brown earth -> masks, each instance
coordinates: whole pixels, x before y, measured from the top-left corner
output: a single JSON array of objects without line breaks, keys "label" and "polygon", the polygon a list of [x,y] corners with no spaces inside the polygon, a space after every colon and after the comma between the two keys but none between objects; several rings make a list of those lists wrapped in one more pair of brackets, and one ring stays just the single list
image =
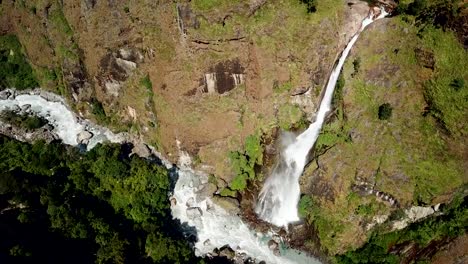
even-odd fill
[{"label": "brown earth", "polygon": [[[246,136],[256,133],[269,133],[277,125],[277,107],[289,103],[289,91],[297,87],[311,87],[318,95],[339,52],[357,29],[368,8],[364,2],[329,0],[319,4],[316,13],[307,14],[299,1],[224,1],[216,8],[200,9],[198,2],[182,1],[176,3],[169,1],[128,3],[124,1],[67,1],[62,3],[50,0],[34,3],[2,0],[2,19],[8,18],[9,23],[2,23],[2,32],[10,32],[18,35],[30,60],[37,72],[56,71],[59,78],[53,81],[41,77],[42,86],[55,91],[71,99],[78,111],[89,118],[92,107],[89,103],[93,98],[102,102],[111,126],[118,130],[129,130],[140,135],[174,161],[178,158],[176,140],[181,141],[181,147],[200,160],[201,169],[230,181],[232,174],[226,157],[229,151],[240,149]],[[129,59],[122,63],[136,64],[136,69],[122,72],[114,61],[122,48],[143,55],[139,61]],[[216,72],[217,86],[215,94],[207,93],[205,74]],[[152,91],[145,90],[140,81],[147,73],[152,83]],[[232,74],[242,74],[243,81],[236,87]],[[110,54],[115,54],[112,63],[108,63]],[[225,63],[236,62],[235,69]]]}]

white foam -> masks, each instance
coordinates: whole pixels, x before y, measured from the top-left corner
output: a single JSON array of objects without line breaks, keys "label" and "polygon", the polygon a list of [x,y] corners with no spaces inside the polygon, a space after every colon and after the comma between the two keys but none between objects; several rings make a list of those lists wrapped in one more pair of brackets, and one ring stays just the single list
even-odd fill
[{"label": "white foam", "polygon": [[79,133],[86,130],[90,131],[93,135],[88,145],[88,150],[95,146],[97,143],[101,143],[105,141],[109,141],[115,143],[121,143],[125,140],[125,136],[122,134],[114,134],[108,129],[97,125],[85,120],[80,120],[68,107],[63,100],[50,101],[38,94],[31,92],[31,94],[22,94],[10,99],[0,99],[0,111],[17,107],[23,108],[26,105],[30,105],[32,110],[35,114],[44,118],[54,127],[52,131],[54,133],[62,140],[64,144],[75,146],[79,143],[77,139]]},{"label": "white foam", "polygon": [[[288,264],[289,263],[320,263],[319,261],[309,257],[294,250],[282,250],[281,256],[276,256],[268,246],[268,242],[272,237],[264,234],[256,234],[250,230],[246,224],[237,216],[227,212],[222,208],[215,204],[207,197],[201,201],[197,201],[198,196],[197,191],[202,188],[202,184],[208,181],[207,176],[203,174],[194,172],[190,167],[190,159],[186,153],[182,153],[179,164],[179,176],[174,191],[173,199],[176,199],[176,204],[172,203],[171,209],[173,217],[190,226],[195,227],[198,240],[195,245],[195,252],[198,256],[202,256],[212,253],[216,248],[220,248],[227,245],[239,254],[243,253],[259,261],[264,261],[268,263]],[[202,213],[200,216],[190,218],[187,212],[188,207],[195,208],[199,207]],[[189,200],[189,207],[186,205]]]}]

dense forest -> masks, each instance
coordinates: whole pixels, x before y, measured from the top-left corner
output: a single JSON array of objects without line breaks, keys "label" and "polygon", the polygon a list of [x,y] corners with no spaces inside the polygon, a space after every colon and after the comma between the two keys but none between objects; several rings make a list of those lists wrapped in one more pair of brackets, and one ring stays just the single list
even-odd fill
[{"label": "dense forest", "polygon": [[137,263],[195,263],[199,261],[194,255],[186,240],[171,217],[168,198],[170,179],[166,168],[133,155],[129,158],[130,148],[125,145],[100,145],[86,153],[80,153],[78,149],[55,142],[48,144],[37,142],[30,145],[0,135],[0,231],[2,235],[0,242],[0,263],[7,263]]}]

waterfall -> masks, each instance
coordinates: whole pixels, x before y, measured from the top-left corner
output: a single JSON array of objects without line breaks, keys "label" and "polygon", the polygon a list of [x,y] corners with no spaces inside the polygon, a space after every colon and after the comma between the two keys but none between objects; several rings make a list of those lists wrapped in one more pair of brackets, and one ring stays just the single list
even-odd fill
[{"label": "waterfall", "polygon": [[296,250],[283,248],[280,244],[279,252],[273,252],[268,243],[272,238],[272,234],[268,234],[256,233],[236,215],[228,212],[216,204],[208,197],[203,197],[201,193],[208,182],[208,176],[202,173],[196,172],[191,169],[191,160],[187,153],[181,151],[178,167],[178,178],[171,199],[171,208],[173,217],[190,226],[195,228],[197,237],[197,241],[195,244],[195,255],[200,256],[211,255],[216,248],[221,248],[224,246],[228,246],[235,251],[238,257],[245,260],[250,257],[259,263],[263,261],[270,264],[320,264],[320,261]]},{"label": "waterfall", "polygon": [[287,227],[289,223],[298,221],[299,219],[297,206],[300,198],[300,193],[299,178],[303,171],[308,153],[315,143],[327,113],[330,111],[332,98],[336,83],[346,58],[362,31],[375,20],[385,17],[387,14],[382,7],[380,14],[374,18],[373,12],[366,18],[362,22],[360,29],[348,43],[331,74],[327,84],[325,94],[321,102],[315,122],[310,125],[308,129],[296,137],[294,141],[286,147],[280,155],[280,160],[269,177],[265,182],[260,194],[256,208],[256,212],[260,218],[277,226],[283,226]]}]

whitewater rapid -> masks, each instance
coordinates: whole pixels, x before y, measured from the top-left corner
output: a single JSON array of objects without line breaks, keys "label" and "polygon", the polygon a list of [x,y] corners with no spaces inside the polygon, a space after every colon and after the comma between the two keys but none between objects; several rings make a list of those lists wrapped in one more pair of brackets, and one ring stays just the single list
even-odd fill
[{"label": "whitewater rapid", "polygon": [[374,13],[370,12],[369,16],[363,20],[359,30],[348,43],[331,74],[329,78],[324,96],[319,107],[315,122],[310,125],[308,129],[301,134],[297,136],[293,143],[289,144],[280,155],[280,160],[274,169],[271,175],[266,180],[260,193],[256,209],[256,213],[260,218],[277,226],[286,226],[290,223],[300,221],[297,208],[300,196],[300,192],[299,179],[303,171],[308,153],[315,143],[318,137],[327,113],[330,111],[333,94],[338,78],[346,58],[362,31],[370,24],[376,20],[384,17],[388,14],[381,8],[380,14],[374,18]]},{"label": "whitewater rapid", "polygon": [[196,172],[191,169],[191,163],[190,158],[185,152],[181,152],[180,155],[178,178],[171,200],[171,208],[173,217],[190,226],[196,228],[197,241],[195,244],[195,254],[199,256],[209,255],[217,248],[228,246],[235,251],[237,256],[244,259],[248,256],[256,260],[256,264],[263,260],[267,263],[288,264],[298,264],[302,263],[319,264],[319,261],[293,249],[286,249],[280,245],[280,255],[275,255],[273,251],[269,248],[268,243],[272,238],[272,234],[268,234],[254,233],[238,216],[228,212],[211,201],[209,197],[200,199],[200,192],[208,181],[208,176],[202,173]]},{"label": "whitewater rapid", "polygon": [[[273,238],[273,234],[265,234],[255,233],[236,215],[231,214],[212,202],[208,197],[201,199],[199,192],[208,181],[208,175],[193,171],[190,166],[190,158],[186,153],[181,151],[179,166],[177,170],[178,177],[172,197],[171,208],[173,217],[190,226],[195,228],[196,235],[198,240],[195,245],[195,255],[202,256],[212,254],[215,249],[228,246],[234,250],[237,255],[244,254],[241,258],[251,257],[259,262],[263,260],[267,263],[289,264],[298,263],[321,263],[297,251],[280,246],[278,256],[269,248],[268,242]],[[27,108],[35,115],[43,117],[53,126],[52,133],[56,134],[65,144],[75,146],[79,144],[78,134],[87,131],[93,134],[88,144],[88,150],[97,144],[106,141],[117,143],[123,143],[127,141],[126,135],[113,133],[108,129],[81,118],[74,113],[62,98],[56,95],[39,90],[28,91],[21,94],[12,89],[0,92],[12,94],[5,99],[0,99],[0,111],[7,110],[21,111]],[[153,149],[153,153],[157,156],[168,169],[172,169],[174,165]]]},{"label": "whitewater rapid", "polygon": [[34,115],[40,116],[47,120],[49,124],[53,126],[52,133],[56,134],[65,144],[75,146],[79,145],[78,138],[80,133],[87,131],[93,134],[87,145],[88,150],[92,148],[97,144],[107,141],[114,143],[121,143],[125,141],[127,135],[121,134],[114,134],[108,129],[95,124],[87,120],[78,118],[70,109],[62,98],[54,94],[38,90],[35,90],[16,95],[17,91],[13,90],[4,90],[3,93],[7,92],[13,95],[5,99],[0,99],[0,112],[4,110],[24,109],[27,106]]}]

